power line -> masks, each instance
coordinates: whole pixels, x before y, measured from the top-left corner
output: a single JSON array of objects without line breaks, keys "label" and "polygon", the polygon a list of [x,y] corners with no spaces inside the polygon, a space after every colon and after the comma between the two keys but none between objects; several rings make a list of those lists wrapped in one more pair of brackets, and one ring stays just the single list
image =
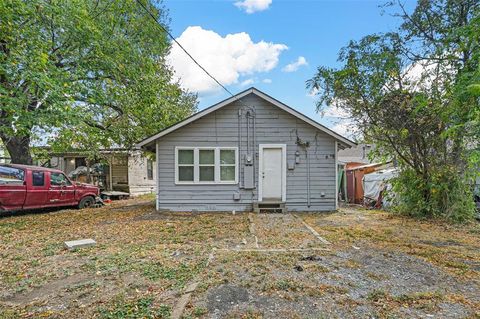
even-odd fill
[{"label": "power line", "polygon": [[142,0],[136,0],[136,1],[149,15],[164,32],[166,32],[169,37],[186,53],[191,60],[223,89],[229,94],[233,97],[234,95],[212,75],[198,62],[196,60],[175,38],[169,31],[169,30],[162,25],[152,13],[141,1]]}]

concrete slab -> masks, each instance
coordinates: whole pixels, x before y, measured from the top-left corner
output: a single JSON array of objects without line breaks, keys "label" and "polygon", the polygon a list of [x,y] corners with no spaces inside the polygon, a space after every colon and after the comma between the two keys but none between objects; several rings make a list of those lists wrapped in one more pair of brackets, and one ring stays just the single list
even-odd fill
[{"label": "concrete slab", "polygon": [[90,247],[88,246],[93,246],[97,243],[92,239],[80,239],[82,240],[66,241],[64,243],[65,247],[69,250],[74,250],[79,248]]},{"label": "concrete slab", "polygon": [[199,282],[196,282],[189,284],[173,309],[172,312],[171,318],[174,319],[181,319],[185,308],[189,302],[191,298],[192,293],[193,293],[199,284]]}]

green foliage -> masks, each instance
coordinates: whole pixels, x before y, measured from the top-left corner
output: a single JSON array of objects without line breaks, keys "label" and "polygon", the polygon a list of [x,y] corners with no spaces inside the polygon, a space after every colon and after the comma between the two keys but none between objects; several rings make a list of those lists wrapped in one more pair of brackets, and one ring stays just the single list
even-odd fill
[{"label": "green foliage", "polygon": [[376,155],[383,159],[395,159],[400,169],[400,175],[395,183],[397,210],[408,215],[427,217],[445,217],[459,222],[473,217],[473,209],[471,185],[480,164],[478,141],[480,137],[480,101],[478,97],[480,50],[480,9],[478,1],[443,0],[439,1],[419,1],[413,13],[407,13],[400,2],[388,3],[387,8],[395,4],[403,23],[396,32],[370,35],[356,41],[352,41],[339,52],[339,61],[344,64],[338,69],[319,67],[314,77],[307,82],[307,87],[318,91],[317,111],[329,104],[347,111],[355,122],[365,141],[376,144]]},{"label": "green foliage", "polygon": [[[13,157],[18,149],[12,142],[12,138],[45,141],[45,136],[49,136],[54,149],[77,148],[95,153],[100,148],[116,146],[130,147],[139,140],[191,114],[196,108],[196,96],[182,90],[172,79],[172,72],[165,62],[170,46],[166,35],[134,0],[118,1],[72,0],[53,1],[39,0],[28,1],[16,0],[7,0],[0,3],[0,98],[0,136]],[[150,11],[164,24],[167,20],[166,11],[158,1],[145,0]]]},{"label": "green foliage", "polygon": [[473,197],[471,186],[464,180],[462,176],[453,171],[446,169],[441,169],[433,174],[430,180],[426,181],[418,177],[412,169],[405,169],[398,177],[393,180],[393,192],[395,193],[394,202],[396,201],[395,210],[401,213],[417,218],[446,218],[456,222],[464,222],[472,219],[475,207],[472,199]]},{"label": "green foliage", "polygon": [[100,308],[98,312],[99,312],[100,318],[105,319],[132,319],[161,318],[169,318],[171,313],[170,307],[165,305],[161,305],[158,307],[153,307],[153,298],[142,298],[131,302],[127,302],[123,300],[117,301],[112,307],[108,308]]}]

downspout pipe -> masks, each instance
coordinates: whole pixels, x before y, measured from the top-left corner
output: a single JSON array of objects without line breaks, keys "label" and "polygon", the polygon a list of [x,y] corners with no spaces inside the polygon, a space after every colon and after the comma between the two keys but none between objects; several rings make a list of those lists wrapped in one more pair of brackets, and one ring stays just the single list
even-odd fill
[{"label": "downspout pipe", "polygon": [[240,188],[243,188],[243,176],[242,171],[243,173],[242,156],[242,111],[241,107],[238,111],[238,147],[239,153],[238,157],[240,162],[239,164],[240,170],[239,169]]},{"label": "downspout pipe", "polygon": [[250,119],[250,111],[247,111],[246,114],[246,121],[247,139],[247,155],[251,154],[250,153],[250,123],[249,125]]},{"label": "downspout pipe", "polygon": [[310,182],[311,178],[310,173],[310,158],[308,152],[308,147],[305,148],[307,167],[307,207],[310,207],[311,205],[310,186]]},{"label": "downspout pipe", "polygon": [[256,135],[256,112],[254,108],[253,113],[253,159],[252,157],[253,165],[253,169],[254,173],[253,180],[254,186],[256,189],[256,170],[256,150],[257,146]]}]

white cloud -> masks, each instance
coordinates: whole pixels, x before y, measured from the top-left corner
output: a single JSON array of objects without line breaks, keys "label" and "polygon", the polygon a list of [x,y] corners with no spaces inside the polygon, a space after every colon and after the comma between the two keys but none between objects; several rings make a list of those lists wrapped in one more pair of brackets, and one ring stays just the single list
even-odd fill
[{"label": "white cloud", "polygon": [[328,121],[330,124],[330,128],[337,133],[348,138],[354,139],[354,138],[362,136],[359,130],[359,128],[356,123],[352,118],[347,118],[341,117],[335,116],[337,117],[329,117]]},{"label": "white cloud", "polygon": [[321,111],[321,115],[324,117],[329,117],[337,119],[349,119],[351,118],[351,114],[346,110],[344,108],[340,108],[332,105],[332,106],[327,107],[323,110]]},{"label": "white cloud", "polygon": [[241,82],[240,85],[241,86],[246,86],[251,85],[255,83],[255,80],[251,78],[249,79],[247,79]]},{"label": "white cloud", "polygon": [[233,4],[247,13],[250,14],[255,13],[253,12],[263,11],[269,8],[269,7],[272,2],[272,0],[245,0],[241,1],[238,1]]},{"label": "white cloud", "polygon": [[282,70],[284,72],[294,72],[298,70],[301,66],[305,66],[308,65],[307,61],[304,56],[299,56],[296,61],[289,64],[285,66]]},{"label": "white cloud", "polygon": [[336,123],[331,129],[337,133],[343,136],[346,136],[348,131],[348,125],[345,123]]},{"label": "white cloud", "polygon": [[[260,72],[268,72],[277,66],[280,53],[289,48],[285,45],[262,41],[254,43],[246,32],[228,34],[224,37],[211,30],[205,30],[199,26],[189,26],[177,40],[193,57],[223,85],[237,84],[241,75],[249,75]],[[178,45],[173,44],[167,60],[174,70],[182,86],[200,94],[218,90],[219,86],[200,69],[181,49]]]},{"label": "white cloud", "polygon": [[421,60],[416,62],[415,62],[405,68],[403,76],[404,85],[414,91],[427,90],[431,89],[433,84],[441,85],[450,82],[455,75],[455,70],[453,66],[448,64],[440,64],[436,62],[432,62],[425,60]]},{"label": "white cloud", "polygon": [[341,135],[346,137],[350,137],[354,136],[355,132],[356,131],[354,126],[350,122],[344,121],[345,122],[340,122],[335,124],[331,129],[335,132]]},{"label": "white cloud", "polygon": [[[419,60],[407,65],[401,72],[401,85],[406,88],[412,91],[423,91],[427,92],[433,89],[438,90],[436,89],[442,90],[442,86],[451,82],[455,76],[455,70],[453,66],[449,64],[439,64],[439,63],[426,60]],[[392,80],[383,86],[384,91],[389,91],[396,90],[399,88],[399,84],[396,80]]]},{"label": "white cloud", "polygon": [[264,79],[261,81],[266,84],[271,84],[272,82],[272,80],[268,78]]},{"label": "white cloud", "polygon": [[314,88],[312,89],[309,91],[308,91],[306,95],[309,97],[314,98],[316,98],[317,93],[318,95],[319,90]]},{"label": "white cloud", "polygon": [[333,124],[332,130],[345,137],[352,138],[360,136],[359,129],[355,121],[352,117],[350,112],[346,108],[342,107],[335,106],[337,103],[342,104],[338,102],[326,107],[320,112],[322,118],[327,118],[329,122]]}]

